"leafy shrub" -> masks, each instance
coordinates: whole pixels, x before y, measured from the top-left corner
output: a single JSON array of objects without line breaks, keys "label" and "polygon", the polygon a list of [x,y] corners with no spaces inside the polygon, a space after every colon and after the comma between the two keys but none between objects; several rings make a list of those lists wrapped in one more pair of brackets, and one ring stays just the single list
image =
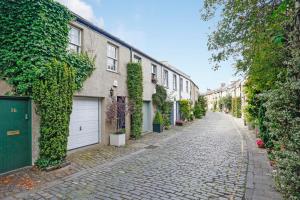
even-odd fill
[{"label": "leafy shrub", "polygon": [[159,111],[157,111],[154,118],[153,123],[154,124],[161,124],[161,126],[164,122],[162,115]]},{"label": "leafy shrub", "polygon": [[128,63],[127,68],[127,79],[128,95],[129,99],[132,104],[133,108],[133,111],[131,117],[131,136],[135,138],[139,138],[141,134],[142,130],[143,116],[142,110],[143,102],[143,83],[142,66],[138,63]]},{"label": "leafy shrub", "polygon": [[43,78],[34,84],[34,91],[33,95],[37,106],[37,113],[41,116],[39,145],[40,149],[40,153],[38,161],[35,163],[41,168],[56,165],[64,161],[66,156],[69,131],[69,127],[70,115],[72,111],[72,104],[73,92],[75,87],[74,72],[68,65],[57,61],[54,61],[47,66],[47,72]]},{"label": "leafy shrub", "polygon": [[189,100],[184,99],[179,101],[180,109],[181,116],[183,120],[188,120],[190,116],[191,111],[191,107],[190,102]]},{"label": "leafy shrub", "polygon": [[204,116],[205,116],[207,107],[207,103],[205,98],[204,96],[200,96],[199,95],[198,100],[195,104],[195,106],[193,110],[193,115],[194,113],[195,118],[200,119]]}]

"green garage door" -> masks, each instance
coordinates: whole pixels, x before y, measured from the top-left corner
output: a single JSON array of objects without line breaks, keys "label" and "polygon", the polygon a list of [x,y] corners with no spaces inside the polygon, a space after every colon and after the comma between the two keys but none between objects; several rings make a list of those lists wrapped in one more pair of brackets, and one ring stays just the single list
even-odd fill
[{"label": "green garage door", "polygon": [[31,118],[30,114],[31,110],[30,105],[28,100],[24,99],[0,98],[0,174],[8,171],[31,165],[31,135],[30,126]]}]

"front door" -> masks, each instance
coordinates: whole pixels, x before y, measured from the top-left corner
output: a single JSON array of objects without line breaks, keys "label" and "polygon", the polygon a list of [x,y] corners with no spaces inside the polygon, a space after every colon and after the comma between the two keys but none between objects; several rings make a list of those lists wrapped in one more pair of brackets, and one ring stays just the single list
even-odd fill
[{"label": "front door", "polygon": [[0,174],[9,171],[17,169],[23,167],[31,165],[31,133],[30,129],[31,115],[30,116],[31,111],[29,101],[25,99],[0,99]]},{"label": "front door", "polygon": [[142,108],[143,116],[143,132],[150,132],[152,131],[151,126],[152,123],[151,114],[150,102],[146,101],[144,101],[143,104],[143,110]]}]

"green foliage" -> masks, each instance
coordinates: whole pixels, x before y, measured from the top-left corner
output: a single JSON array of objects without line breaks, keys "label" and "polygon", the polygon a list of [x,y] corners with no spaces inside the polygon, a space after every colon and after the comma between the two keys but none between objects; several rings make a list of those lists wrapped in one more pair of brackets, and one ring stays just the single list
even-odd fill
[{"label": "green foliage", "polygon": [[158,85],[156,85],[156,93],[152,95],[152,101],[153,103],[156,107],[162,114],[164,123],[163,123],[166,128],[168,128],[171,124],[170,119],[171,111],[173,108],[173,102],[169,101],[166,89],[162,86]]},{"label": "green foliage", "polygon": [[40,146],[40,153],[37,165],[43,168],[52,165],[58,164],[63,161],[66,155],[67,141],[69,122],[69,116],[71,112],[72,102],[72,98],[75,89],[80,89],[83,83],[92,72],[94,68],[94,62],[85,54],[75,54],[67,51],[69,39],[69,24],[74,16],[62,5],[52,0],[19,0],[17,1],[0,1],[0,24],[2,25],[0,31],[0,78],[6,78],[8,83],[12,86],[14,95],[23,95],[32,96],[37,106],[37,112],[41,118],[40,131],[41,129]]},{"label": "green foliage", "polygon": [[47,65],[47,71],[42,79],[35,82],[33,86],[33,97],[37,106],[37,113],[41,116],[40,123],[40,136],[39,141],[40,153],[37,165],[42,168],[55,165],[63,162],[66,156],[69,131],[69,127],[70,115],[72,111],[72,104],[73,92],[75,88],[74,70],[66,64],[54,60],[53,62]]},{"label": "green foliage", "polygon": [[232,96],[228,95],[229,96],[222,97],[219,101],[219,105],[221,106],[219,106],[221,110],[225,110],[229,112],[231,111],[232,107]]},{"label": "green foliage", "polygon": [[153,123],[154,124],[158,124],[162,125],[164,122],[162,115],[159,111],[157,111],[154,118]]},{"label": "green foliage", "polygon": [[191,111],[191,105],[189,100],[183,99],[184,100],[180,100],[179,104],[180,106],[180,110],[181,116],[183,120],[189,120],[190,115]]},{"label": "green foliage", "polygon": [[200,119],[207,114],[206,113],[207,104],[206,100],[204,96],[200,96],[199,95],[198,100],[195,104],[194,111],[193,111],[195,118]]},{"label": "green foliage", "polygon": [[[282,192],[285,199],[300,199],[300,112],[300,40],[300,9],[295,6],[295,2],[299,3],[299,1],[286,0],[274,1],[235,1],[233,5],[231,1],[226,1],[204,0],[204,20],[210,19],[220,4],[222,8],[221,14],[222,18],[217,29],[210,36],[208,44],[209,49],[213,51],[212,60],[216,62],[216,68],[218,68],[218,63],[231,57],[236,57],[236,66],[237,72],[243,72],[247,78],[247,82],[245,86],[247,105],[244,110],[247,121],[259,125],[260,135],[272,152],[272,159],[274,159],[276,171],[276,181],[278,189]],[[234,98],[232,108],[232,114],[238,115],[236,103],[238,103]]]},{"label": "green foliage", "polygon": [[218,101],[214,101],[213,104],[213,112],[216,112],[218,109]]},{"label": "green foliage", "polygon": [[138,63],[128,63],[127,68],[127,80],[128,94],[129,100],[132,104],[133,108],[133,111],[131,117],[131,133],[132,137],[137,138],[139,138],[141,134],[142,130],[143,116],[142,110],[143,102],[143,83],[142,66]]},{"label": "green foliage", "polygon": [[166,89],[162,86],[158,85],[156,85],[156,93],[152,95],[152,101],[155,106],[160,110],[162,110],[165,105],[164,105],[167,99],[167,93]]},{"label": "green foliage", "polygon": [[163,122],[164,126],[164,127],[168,129],[171,125],[171,121],[170,120],[173,107],[173,102],[169,101],[165,101],[162,108],[163,119],[164,123]]},{"label": "green foliage", "polygon": [[231,107],[232,112],[232,115],[235,117],[240,118],[241,116],[241,98],[239,97],[234,97],[236,98],[232,98],[232,104],[231,102],[232,108]]}]

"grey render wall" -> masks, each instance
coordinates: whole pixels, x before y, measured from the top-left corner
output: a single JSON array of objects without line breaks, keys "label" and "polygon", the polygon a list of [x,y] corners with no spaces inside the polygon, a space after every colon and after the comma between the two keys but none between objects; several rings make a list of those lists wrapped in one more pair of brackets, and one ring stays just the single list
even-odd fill
[{"label": "grey render wall", "polygon": [[[118,96],[128,96],[127,89],[127,65],[130,61],[131,54],[129,49],[110,39],[94,31],[88,27],[84,25],[77,22],[73,22],[72,25],[82,30],[82,51],[87,52],[90,56],[95,57],[95,69],[90,77],[85,81],[82,89],[74,95],[78,96],[97,97],[101,99],[101,107],[102,107],[100,115],[101,123],[101,144],[109,144],[109,135],[115,131],[114,127],[109,124],[106,119],[106,109],[111,102],[110,91],[112,88],[114,91],[114,99]],[[114,72],[107,70],[107,47],[109,43],[114,45],[118,47],[118,67],[117,72]],[[130,136],[130,120],[128,115],[126,118],[126,134],[128,140]],[[114,82],[117,82],[118,86],[114,88]]]}]

